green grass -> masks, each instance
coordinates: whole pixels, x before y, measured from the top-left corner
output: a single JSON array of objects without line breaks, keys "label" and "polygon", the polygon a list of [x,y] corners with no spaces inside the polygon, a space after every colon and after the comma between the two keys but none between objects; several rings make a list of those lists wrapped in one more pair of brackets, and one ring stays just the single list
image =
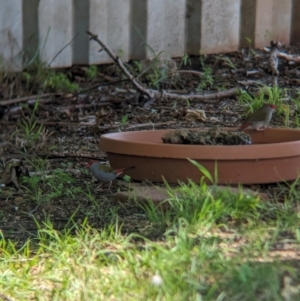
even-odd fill
[{"label": "green grass", "polygon": [[[0,237],[0,293],[14,300],[153,300],[240,301],[286,300],[282,296],[283,282],[287,274],[292,280],[294,289],[300,285],[300,277],[298,257],[300,250],[299,180],[279,186],[278,193],[269,201],[260,200],[259,195],[250,195],[241,187],[238,193],[219,189],[217,185],[217,171],[213,176],[191,159],[191,168],[199,168],[199,183],[180,183],[176,189],[165,183],[169,197],[161,206],[155,206],[152,202],[141,204],[133,203],[141,219],[124,218],[119,207],[113,205],[107,200],[99,199],[88,183],[78,186],[78,180],[61,168],[54,168],[49,176],[45,171],[50,168],[43,159],[27,161],[38,174],[30,177],[26,176],[21,177],[22,197],[41,207],[56,200],[68,200],[73,203],[83,199],[87,200],[85,208],[77,208],[63,229],[57,230],[44,209],[44,221],[36,222],[38,229],[37,234],[22,245],[7,239],[2,233]],[[36,69],[24,71],[22,75],[27,82],[29,89],[43,91],[76,91],[77,87],[69,85],[67,76],[63,77],[39,64]],[[22,141],[24,151],[33,150],[46,141],[48,135],[36,121],[35,113],[38,108],[38,100],[29,117],[20,121],[15,137]],[[264,87],[255,98],[244,91],[238,99],[251,112],[257,109],[266,101],[280,105],[275,114],[281,114],[289,124],[289,108],[281,105],[285,90]],[[159,52],[156,56],[149,80],[152,87],[158,87],[166,75],[158,67]],[[200,56],[204,73],[198,90],[210,88],[214,82],[210,68],[204,65],[204,59]],[[94,79],[97,67],[90,67],[86,73],[87,78]],[[106,223],[96,229],[89,221],[96,218]],[[85,219],[78,221],[75,217],[79,210],[85,214]],[[124,114],[121,121],[124,126],[128,121],[128,115]],[[189,59],[186,55],[181,62],[189,65]],[[295,294],[294,300],[300,300],[300,294]],[[139,65],[135,63],[136,71],[141,71]],[[207,178],[212,185],[206,185]],[[234,68],[230,60],[227,64]]]},{"label": "green grass", "polygon": [[282,103],[281,99],[286,95],[286,90],[278,87],[271,87],[263,86],[259,91],[256,96],[251,96],[248,92],[244,91],[242,91],[238,97],[238,101],[242,104],[248,106],[249,110],[249,112],[252,112],[256,110],[261,107],[264,103],[271,103],[280,106]]},{"label": "green grass", "polygon": [[[16,146],[20,148],[23,152],[27,152],[30,150],[37,149],[45,147],[46,143],[48,139],[53,133],[46,130],[42,124],[39,124],[36,115],[39,105],[39,99],[37,99],[34,104],[29,116],[25,116],[18,122],[18,126],[12,136],[16,142]],[[56,147],[54,146],[50,146],[49,149],[52,150]],[[28,110],[30,109],[26,104],[24,107]]]},{"label": "green grass", "polygon": [[214,83],[214,79],[212,74],[212,70],[211,67],[210,67],[205,64],[205,60],[204,56],[200,54],[199,59],[201,65],[203,70],[203,76],[201,76],[200,82],[196,88],[196,90],[197,92],[202,91],[206,89],[208,89],[212,87]]},{"label": "green grass", "polygon": [[[25,83],[26,89],[33,93],[46,92],[56,92],[71,93],[79,91],[79,87],[77,83],[71,81],[67,73],[56,70],[51,69],[46,64],[42,62],[36,57],[31,63],[27,65],[25,69],[21,72],[19,76],[21,81]],[[92,70],[91,66],[88,70]]]},{"label": "green grass", "polygon": [[76,186],[72,185],[75,181],[70,175],[58,168],[53,171],[53,174],[48,177],[43,173],[43,169],[41,175],[26,177],[27,176],[22,177],[22,182],[27,185],[23,187],[27,193],[27,196],[38,204],[42,203],[49,202],[53,199],[67,197],[73,200],[82,192],[81,188]]},{"label": "green grass", "polygon": [[[127,227],[132,221],[120,223],[117,211],[109,213],[109,208],[95,200],[88,186],[85,191],[73,191],[74,179],[60,170],[55,170],[50,178],[41,177],[21,182],[28,188],[25,193],[40,202],[36,188],[37,182],[42,190],[43,202],[50,202],[52,198],[63,197],[57,194],[57,188],[64,193],[73,192],[72,196],[75,202],[77,197],[86,197],[91,200],[100,218],[111,214],[111,222],[102,229],[92,228],[88,222],[88,217],[80,224],[74,220],[75,212],[64,230],[55,230],[49,219],[38,225],[38,233],[36,239],[25,243],[19,250],[14,243],[3,238],[0,242],[0,291],[14,300],[202,300],[210,301],[221,300],[284,300],[281,294],[283,277],[287,272],[293,280],[296,287],[300,282],[299,264],[294,261],[284,261],[282,255],[276,253],[278,244],[287,245],[295,251],[299,250],[300,237],[299,228],[299,214],[295,208],[300,205],[299,180],[289,185],[282,185],[278,198],[284,195],[286,199],[284,203],[263,201],[257,196],[250,196],[241,189],[237,194],[205,184],[205,175],[212,178],[203,167],[194,164],[204,175],[198,184],[190,182],[172,190],[166,183],[170,197],[165,202],[169,209],[165,210],[150,203],[143,205],[147,227],[141,229],[138,233],[134,231],[128,232]],[[33,162],[38,171],[47,168],[42,162]],[[86,208],[88,216],[92,208]]]},{"label": "green grass", "polygon": [[[42,62],[35,56],[31,61],[26,64],[24,68],[20,73],[16,74],[8,72],[1,66],[1,59],[0,62],[0,84],[5,87],[5,86],[9,86],[11,95],[15,94],[19,95],[21,89],[22,90],[31,94],[39,94],[51,92],[58,93],[72,93],[79,92],[80,90],[79,86],[76,82],[72,81],[71,76],[65,71],[55,70],[51,69],[46,64]],[[97,71],[96,67],[92,66],[87,69],[87,78],[91,79]]]},{"label": "green grass", "polygon": [[97,77],[98,70],[97,66],[93,65],[92,65],[88,67],[85,72],[85,76],[86,76],[88,80],[91,80]]},{"label": "green grass", "polygon": [[79,92],[79,85],[75,83],[70,80],[65,72],[57,71],[49,68],[45,63],[41,62],[37,59],[31,63],[27,68],[22,71],[21,75],[21,79],[26,82],[26,89],[36,93],[42,90],[44,92],[61,92],[66,93],[71,92]]},{"label": "green grass", "polygon": [[274,114],[280,116],[285,126],[289,126],[290,122],[290,112],[289,105],[283,104],[282,100],[286,95],[287,91],[286,89],[282,89],[278,87],[270,87],[264,86],[258,91],[257,95],[254,96],[245,91],[241,91],[237,98],[240,103],[246,106],[247,110],[246,111],[246,115],[252,113],[261,107],[264,103],[271,103],[276,105],[277,108]]}]

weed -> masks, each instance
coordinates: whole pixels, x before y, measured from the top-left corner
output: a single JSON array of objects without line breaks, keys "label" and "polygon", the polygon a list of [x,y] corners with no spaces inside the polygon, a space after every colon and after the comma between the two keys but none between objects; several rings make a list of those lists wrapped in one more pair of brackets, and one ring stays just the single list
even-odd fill
[{"label": "weed", "polygon": [[149,81],[151,86],[157,89],[159,88],[160,84],[160,83],[163,79],[167,78],[167,77],[164,70],[154,69],[153,68],[152,73],[151,73],[146,76],[147,80]]},{"label": "weed", "polygon": [[201,78],[201,82],[196,89],[196,91],[201,91],[212,86],[214,82],[212,75],[212,69],[209,67],[205,65],[205,58],[204,56],[200,54],[199,59],[199,60],[204,72]]},{"label": "weed", "polygon": [[128,118],[129,118],[128,114],[124,114],[126,115],[123,115],[121,121],[121,125],[124,126],[128,124]]},{"label": "weed", "polygon": [[248,59],[250,56],[250,54],[255,55],[256,55],[256,54],[255,50],[251,47],[252,41],[252,39],[248,37],[245,37],[245,39],[248,43]]},{"label": "weed", "polygon": [[36,59],[25,69],[21,72],[21,78],[25,81],[27,89],[31,90],[32,93],[40,93],[41,91],[46,92],[62,92],[66,93],[71,92],[71,93],[79,91],[79,87],[77,83],[72,83],[66,74],[61,72],[58,72],[52,69],[49,69],[45,63],[41,62],[37,59]]},{"label": "weed", "polygon": [[263,104],[267,103],[271,103],[276,105],[278,108],[275,113],[281,113],[284,111],[284,107],[282,107],[282,103],[281,99],[286,96],[286,89],[281,89],[278,87],[271,87],[263,86],[258,92],[256,96],[252,96],[247,92],[243,90],[241,92],[238,96],[238,100],[243,104],[244,104],[248,107],[248,111],[247,114],[251,113],[255,111],[260,108]]},{"label": "weed", "polygon": [[232,68],[233,69],[237,69],[233,62],[232,61],[229,57],[226,57],[222,59],[225,61],[225,65],[226,65]]},{"label": "weed", "polygon": [[34,146],[39,139],[40,139],[42,130],[43,130],[43,124],[39,125],[35,117],[35,114],[37,110],[39,104],[39,100],[37,100],[34,105],[32,112],[29,118],[29,120],[23,120],[19,125],[22,130],[24,137],[25,142],[26,140],[26,146],[30,147]]},{"label": "weed", "polygon": [[134,71],[138,73],[140,73],[142,70],[142,63],[140,61],[136,61],[136,60],[132,62]]},{"label": "weed", "polygon": [[121,58],[122,58],[122,57],[124,54],[125,53],[123,49],[119,48],[117,51],[117,56]]},{"label": "weed", "polygon": [[210,67],[205,67],[203,68],[204,72],[203,76],[201,78],[201,82],[196,89],[196,91],[201,91],[205,89],[210,88],[213,86],[214,81],[212,75],[212,71]]},{"label": "weed", "polygon": [[[148,50],[151,54],[152,59],[149,61],[147,61],[147,67],[142,71],[143,67],[142,63],[133,60],[133,70],[140,73],[135,77],[139,79],[142,75],[146,74],[145,78],[149,83],[150,86],[158,90],[161,86],[161,82],[167,78],[171,75],[171,82],[173,81],[174,75],[174,71],[177,70],[177,67],[173,60],[169,58],[162,58],[162,54],[166,51],[161,51],[157,53],[147,42],[145,38],[138,28],[134,26],[135,30],[139,35],[143,42],[140,44],[145,44]],[[191,63],[187,55],[184,55],[184,61]]]},{"label": "weed", "polygon": [[93,65],[89,66],[85,71],[85,74],[88,80],[91,80],[97,77],[98,71],[98,70],[97,66]]},{"label": "weed", "polygon": [[149,44],[147,44],[145,39],[141,36],[144,41],[143,43],[145,44],[150,51],[153,59],[151,60],[151,64],[137,76],[137,78],[141,77],[143,74],[147,74],[146,78],[150,83],[151,86],[157,89],[160,87],[160,82],[165,79],[166,79],[168,75],[167,66],[167,60],[163,61],[161,57],[161,56],[164,52],[165,51],[161,51],[157,53],[155,51]]},{"label": "weed", "polygon": [[[18,123],[18,127],[16,131],[12,134],[15,138],[16,144],[22,148],[25,153],[30,149],[40,149],[45,146],[48,139],[53,133],[45,129],[42,124],[39,124],[35,116],[39,105],[39,98],[34,103],[34,105],[30,115],[25,117]],[[54,149],[55,147],[54,145],[49,147],[50,150]],[[27,109],[29,107],[23,106]]]},{"label": "weed", "polygon": [[182,57],[181,61],[180,66],[191,66],[191,61],[190,57],[186,54]]},{"label": "weed", "polygon": [[79,90],[79,87],[77,83],[71,83],[66,74],[62,73],[57,73],[49,71],[48,77],[47,77],[43,80],[42,87],[46,90],[50,89],[50,91],[63,92],[67,93],[68,92],[75,92]]},{"label": "weed", "polygon": [[125,182],[129,183],[131,181],[131,177],[128,175],[124,175],[126,176],[122,176],[124,177],[122,178]]},{"label": "weed", "polygon": [[299,113],[296,113],[294,117],[294,121],[293,122],[296,128],[300,128],[300,122]]},{"label": "weed", "polygon": [[51,175],[45,175],[45,164],[43,160],[36,160],[31,162],[32,165],[38,168],[39,174],[30,177],[22,176],[22,182],[27,185],[23,186],[26,192],[27,197],[39,204],[44,202],[48,202],[59,197],[63,197],[64,196],[73,199],[81,192],[81,187],[73,187],[72,184],[75,180],[68,174],[64,172],[60,169],[53,170]]}]

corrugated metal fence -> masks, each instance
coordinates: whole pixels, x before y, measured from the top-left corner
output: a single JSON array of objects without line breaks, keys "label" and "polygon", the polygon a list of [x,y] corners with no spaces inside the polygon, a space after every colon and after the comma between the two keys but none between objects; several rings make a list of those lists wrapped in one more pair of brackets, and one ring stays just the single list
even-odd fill
[{"label": "corrugated metal fence", "polygon": [[118,0],[0,0],[0,65],[4,66],[10,70],[20,70],[33,57],[39,53],[41,60],[50,63],[51,67],[66,67],[76,64],[101,64],[111,62],[104,52],[98,53],[99,47],[95,42],[89,42],[88,37],[85,32],[87,29],[96,34],[117,54],[125,61],[132,59],[143,59],[152,57],[152,51],[157,52],[164,51],[164,56],[177,57],[187,54],[194,55],[201,53],[214,53],[232,51],[249,46],[246,38],[252,42],[251,47],[259,47],[268,45],[270,40],[275,39],[285,43],[298,42],[300,35],[300,1],[295,0]]}]

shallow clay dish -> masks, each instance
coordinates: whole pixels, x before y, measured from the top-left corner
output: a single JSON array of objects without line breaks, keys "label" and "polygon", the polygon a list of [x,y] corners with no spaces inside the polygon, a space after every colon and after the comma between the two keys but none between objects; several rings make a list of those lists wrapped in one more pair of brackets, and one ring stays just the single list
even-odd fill
[{"label": "shallow clay dish", "polygon": [[[217,145],[213,146],[164,144],[161,139],[162,135],[171,130],[164,130],[125,132],[113,133],[102,135],[100,139],[100,150],[107,152],[108,159],[112,167],[125,167],[135,165],[135,169],[129,170],[127,174],[134,180],[147,180],[155,182],[162,182],[162,175],[170,183],[175,183],[179,180],[186,182],[188,178],[198,183],[202,175],[197,168],[190,163],[186,158],[194,159],[210,171],[211,175],[214,176],[215,164],[217,164],[219,184],[241,184],[268,183],[295,180],[300,172],[300,130],[285,128],[271,128],[264,131],[246,131],[252,138],[253,145],[223,146]],[[232,128],[224,128],[223,130],[236,130]]]}]

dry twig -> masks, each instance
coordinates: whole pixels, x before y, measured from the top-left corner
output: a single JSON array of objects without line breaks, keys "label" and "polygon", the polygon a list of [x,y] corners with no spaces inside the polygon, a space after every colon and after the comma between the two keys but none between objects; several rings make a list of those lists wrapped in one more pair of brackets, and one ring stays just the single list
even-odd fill
[{"label": "dry twig", "polygon": [[269,65],[272,72],[272,86],[277,86],[278,84],[278,77],[279,73],[278,68],[278,55],[279,51],[278,48],[281,47],[281,43],[278,41],[271,41],[270,44],[271,48],[270,50]]},{"label": "dry twig", "polygon": [[139,128],[152,127],[154,128],[159,126],[166,125],[176,124],[178,122],[176,121],[166,121],[168,122],[152,123],[145,123],[137,124],[126,127],[126,130],[135,128]]},{"label": "dry twig", "polygon": [[[162,97],[164,98],[177,99],[201,101],[205,101],[209,99],[219,99],[235,95],[238,92],[239,88],[235,88],[224,91],[208,94],[199,95],[197,94],[181,95],[168,93],[164,91],[161,92],[156,90],[147,89],[141,86],[130,73],[126,68],[122,62],[119,57],[118,57],[99,39],[97,35],[94,34],[89,31],[85,31],[90,37],[90,39],[95,41],[102,47],[99,51],[105,50],[106,52],[111,58],[119,67],[126,77],[128,78],[138,91],[147,96],[149,99]],[[196,71],[192,71],[197,73],[197,76],[201,74]],[[191,73],[191,71],[188,72]]]},{"label": "dry twig", "polygon": [[269,65],[272,72],[272,75],[277,76],[279,75],[278,66],[278,54],[279,52],[278,47],[282,46],[280,45],[282,44],[278,41],[271,41],[270,43],[271,47],[270,50]]},{"label": "dry twig", "polygon": [[146,95],[149,99],[153,98],[153,95],[146,89],[139,84],[129,72],[122,62],[119,57],[118,57],[112,52],[110,48],[109,48],[99,39],[97,35],[94,34],[89,31],[86,31],[87,33],[90,37],[90,39],[95,41],[102,47],[100,51],[103,50],[107,51],[106,52],[111,58],[119,67],[127,78],[130,80],[137,90],[141,92],[142,94]]},{"label": "dry twig", "polygon": [[[208,93],[200,94],[192,94],[186,95],[169,93],[164,91],[161,92],[152,90],[153,94],[157,97],[167,98],[171,99],[184,100],[201,101],[205,102],[206,101],[210,102],[215,99],[219,100],[219,99],[227,97],[236,95],[238,93],[239,89],[240,88],[234,88],[227,90],[223,91],[219,91],[215,93],[211,93],[207,94]],[[210,101],[207,100],[212,100]]]},{"label": "dry twig", "polygon": [[200,77],[204,75],[204,73],[202,72],[191,70],[178,70],[173,73],[182,73],[195,75]]},{"label": "dry twig", "polygon": [[250,80],[246,80],[248,81],[238,81],[239,84],[243,86],[263,86],[264,84],[260,81]]},{"label": "dry twig", "polygon": [[[288,54],[281,52],[278,51],[278,57],[281,58],[282,58],[288,61],[292,61],[298,63],[300,63],[300,56]],[[262,49],[266,52],[270,52],[271,50],[269,48],[265,47]]]},{"label": "dry twig", "polygon": [[45,93],[47,94],[35,95],[27,96],[13,99],[0,101],[0,105],[5,106],[22,102],[31,101],[36,101],[38,98],[41,102],[41,99],[50,97],[55,96],[60,96],[63,94],[61,93]]},{"label": "dry twig", "polygon": [[1,158],[19,159],[32,158],[40,157],[46,159],[70,158],[83,158],[93,160],[100,160],[98,159],[102,156],[101,155],[93,156],[87,154],[65,153],[55,153],[55,152],[48,154],[50,153],[46,153],[38,152],[33,154],[19,153],[15,153],[3,154],[2,153]]}]

